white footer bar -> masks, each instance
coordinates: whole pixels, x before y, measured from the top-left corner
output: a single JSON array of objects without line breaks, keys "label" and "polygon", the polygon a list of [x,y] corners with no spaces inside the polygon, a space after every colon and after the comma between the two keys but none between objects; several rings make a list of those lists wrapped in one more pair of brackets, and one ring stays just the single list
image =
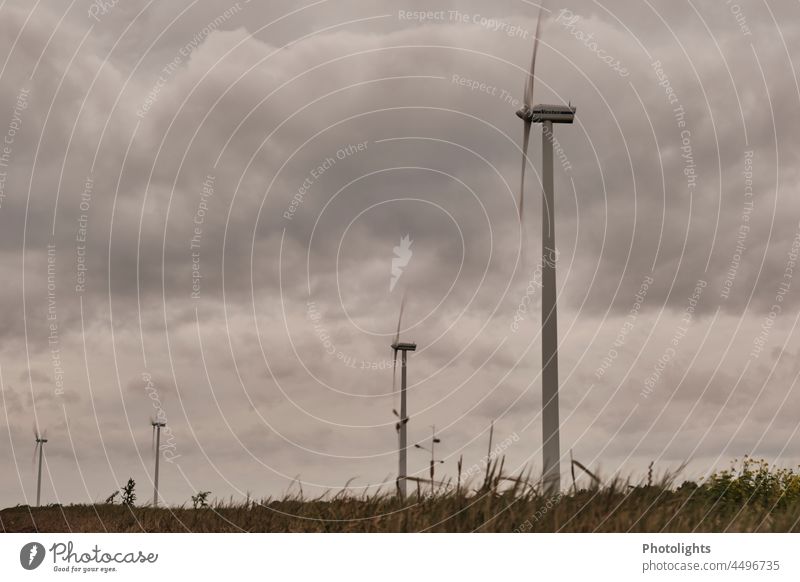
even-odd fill
[{"label": "white footer bar", "polygon": [[219,580],[269,579],[322,580],[329,582],[448,580],[464,581],[557,579],[564,580],[596,579],[620,581],[637,580],[800,580],[797,534],[785,534],[73,534],[1,534],[0,539],[0,577],[4,580],[162,580],[174,575],[175,579]]}]

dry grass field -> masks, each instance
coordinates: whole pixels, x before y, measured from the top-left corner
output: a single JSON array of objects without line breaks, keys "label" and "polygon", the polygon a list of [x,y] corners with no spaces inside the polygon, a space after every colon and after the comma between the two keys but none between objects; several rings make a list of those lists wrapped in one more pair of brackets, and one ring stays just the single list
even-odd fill
[{"label": "dry grass field", "polygon": [[494,465],[478,488],[452,487],[433,496],[414,493],[404,504],[388,493],[353,496],[342,493],[309,500],[299,496],[238,503],[217,502],[208,507],[193,509],[185,507],[154,508],[110,504],[7,508],[0,512],[0,527],[8,532],[441,532],[800,532],[800,475],[795,470],[772,468],[762,461],[746,459],[730,470],[719,472],[698,484],[687,481],[676,487],[668,477],[654,484],[651,477],[636,485],[618,480],[582,489],[576,486],[555,497],[546,497],[525,479],[506,477]]}]

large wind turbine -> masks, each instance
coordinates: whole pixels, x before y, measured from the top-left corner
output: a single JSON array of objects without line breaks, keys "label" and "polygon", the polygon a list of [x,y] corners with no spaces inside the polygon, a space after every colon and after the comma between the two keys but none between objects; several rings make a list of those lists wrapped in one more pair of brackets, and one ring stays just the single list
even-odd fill
[{"label": "large wind turbine", "polygon": [[576,110],[572,105],[533,105],[534,73],[540,36],[541,12],[540,7],[535,36],[530,71],[525,84],[523,107],[515,113],[524,121],[523,150],[519,204],[520,221],[523,218],[524,189],[528,147],[532,123],[542,123],[542,168],[543,206],[542,219],[542,416],[543,438],[543,479],[546,492],[555,493],[560,490],[560,464],[558,385],[558,345],[557,316],[555,222],[553,172],[553,123],[573,123]]},{"label": "large wind turbine", "polygon": [[155,455],[154,493],[153,505],[155,508],[158,504],[158,493],[159,471],[160,447],[160,433],[162,428],[166,426],[167,423],[156,420],[151,420],[151,424],[153,431],[153,448]]},{"label": "large wind turbine", "polygon": [[40,434],[37,428],[34,428],[35,442],[34,459],[37,451],[39,455],[38,464],[37,491],[36,498],[36,507],[40,506],[41,492],[42,463],[43,461],[43,450],[44,444],[48,442],[45,434]]},{"label": "large wind turbine", "polygon": [[416,343],[400,342],[400,330],[405,301],[405,295],[401,303],[396,335],[391,346],[394,351],[393,380],[393,392],[394,394],[397,363],[397,354],[401,351],[401,381],[399,421],[397,425],[398,435],[399,462],[397,484],[398,495],[402,499],[406,498],[407,490],[407,426],[408,422],[407,407],[407,352],[416,350]]}]

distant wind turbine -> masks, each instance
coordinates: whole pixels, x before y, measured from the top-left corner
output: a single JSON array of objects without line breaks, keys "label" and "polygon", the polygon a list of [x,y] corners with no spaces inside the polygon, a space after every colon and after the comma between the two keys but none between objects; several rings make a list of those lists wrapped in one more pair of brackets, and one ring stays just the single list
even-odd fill
[{"label": "distant wind turbine", "polygon": [[155,455],[154,493],[153,507],[157,507],[159,498],[158,495],[159,471],[160,447],[160,433],[162,428],[166,426],[167,423],[156,420],[151,420],[152,432],[152,441],[153,451]]},{"label": "distant wind turbine", "polygon": [[557,316],[555,224],[553,170],[553,123],[573,123],[576,109],[571,105],[533,105],[534,74],[539,42],[542,15],[540,7],[535,36],[530,70],[525,85],[523,107],[515,113],[524,121],[523,150],[519,205],[520,222],[523,220],[525,173],[528,160],[527,153],[532,123],[542,123],[543,132],[542,175],[543,193],[542,238],[542,415],[543,439],[543,477],[545,488],[552,495],[560,490],[560,463],[558,381],[558,343]]},{"label": "distant wind turbine", "polygon": [[34,460],[37,452],[39,456],[38,463],[37,491],[36,500],[36,507],[40,506],[41,494],[41,480],[42,474],[43,452],[44,444],[48,442],[46,436],[46,432],[40,435],[38,428],[34,427],[35,443],[34,456]]},{"label": "distant wind turbine", "polygon": [[398,352],[401,352],[401,383],[399,420],[397,424],[398,436],[399,462],[397,484],[398,494],[401,499],[405,499],[407,492],[407,426],[408,422],[407,405],[407,352],[416,350],[417,345],[414,343],[400,342],[400,331],[405,302],[405,295],[401,302],[396,335],[391,346],[394,351],[393,380],[393,394],[395,390],[396,374]]}]

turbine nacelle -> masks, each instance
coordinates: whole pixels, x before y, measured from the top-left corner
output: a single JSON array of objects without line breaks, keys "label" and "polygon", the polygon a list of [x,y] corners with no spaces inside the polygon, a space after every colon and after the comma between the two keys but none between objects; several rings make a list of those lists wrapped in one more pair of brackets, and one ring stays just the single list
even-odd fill
[{"label": "turbine nacelle", "polygon": [[573,123],[576,111],[576,107],[570,105],[566,106],[560,105],[551,105],[539,104],[531,108],[525,105],[515,113],[517,116],[526,121],[534,123],[539,123],[547,121],[555,123]]},{"label": "turbine nacelle", "polygon": [[391,345],[393,350],[398,351],[415,351],[418,345],[414,343],[400,342],[396,342]]}]

